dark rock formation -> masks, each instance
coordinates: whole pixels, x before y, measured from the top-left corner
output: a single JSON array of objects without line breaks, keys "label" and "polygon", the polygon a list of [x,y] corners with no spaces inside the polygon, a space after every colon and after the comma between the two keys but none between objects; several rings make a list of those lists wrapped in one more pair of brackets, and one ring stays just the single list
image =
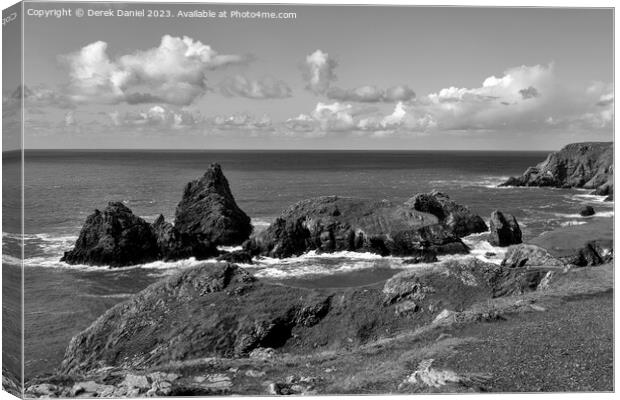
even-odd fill
[{"label": "dark rock formation", "polygon": [[595,189],[594,194],[607,196],[613,194],[613,142],[585,142],[569,144],[557,152],[551,153],[544,162],[527,169],[522,176],[510,178],[499,186],[545,186],[561,188],[568,188],[573,187],[578,188]]},{"label": "dark rock formation", "polygon": [[71,264],[104,265],[116,267],[139,264],[157,260],[159,251],[156,238],[147,222],[132,213],[130,209],[120,202],[110,202],[103,212],[97,210],[87,218],[76,242],[74,249],[65,253],[61,260]]},{"label": "dark rock formation", "polygon": [[542,266],[551,267],[561,267],[565,266],[565,262],[553,256],[545,249],[536,245],[526,244],[521,244],[509,247],[502,263],[502,266],[506,266],[511,268],[532,267],[538,267]]},{"label": "dark rock formation", "polygon": [[562,258],[567,264],[571,264],[579,267],[594,266],[600,265],[611,262],[613,259],[613,242],[610,240],[596,240],[588,242],[573,255]]},{"label": "dark rock formation", "polygon": [[591,216],[595,214],[595,211],[593,207],[591,206],[584,206],[579,212],[580,215],[585,217],[586,216]]},{"label": "dark rock formation", "polygon": [[228,252],[224,253],[217,257],[217,261],[221,261],[225,262],[245,264],[252,264],[252,257],[250,253],[246,251],[241,250],[237,251]]},{"label": "dark rock formation", "polygon": [[522,233],[515,217],[511,215],[506,216],[496,209],[491,215],[490,224],[490,234],[489,243],[495,246],[505,247],[510,245],[522,243]]},{"label": "dark rock formation", "polygon": [[302,201],[285,210],[268,228],[244,244],[244,248],[252,254],[282,258],[301,254],[311,250],[326,252],[344,251],[371,252],[383,255],[425,257],[429,254],[441,254],[467,253],[468,249],[456,235],[434,215],[415,210],[410,203],[402,205],[396,205],[388,201],[377,201],[331,196],[310,199]]},{"label": "dark rock formation", "polygon": [[483,219],[479,216],[472,213],[469,208],[461,205],[451,200],[448,195],[442,193],[434,190],[430,193],[418,194],[408,201],[407,204],[411,205],[415,210],[435,215],[453,234],[462,237],[475,233],[485,232],[489,229]]},{"label": "dark rock formation", "polygon": [[205,241],[200,241],[195,237],[180,232],[170,223],[165,221],[161,214],[151,226],[152,231],[156,238],[157,244],[159,251],[159,259],[166,261],[178,260],[193,257],[197,259],[205,259],[218,255],[218,251],[216,247]]},{"label": "dark rock formation", "polygon": [[223,174],[221,168],[218,164],[212,164],[201,179],[189,182],[185,187],[181,202],[177,206],[174,226],[182,233],[187,234],[214,245],[235,245],[240,244],[247,239],[252,231],[250,219],[238,206],[233,197],[227,180]]},{"label": "dark rock formation", "polygon": [[426,253],[421,256],[410,258],[403,260],[403,264],[413,264],[426,263],[430,263],[438,261],[436,254],[434,254],[430,252]]}]

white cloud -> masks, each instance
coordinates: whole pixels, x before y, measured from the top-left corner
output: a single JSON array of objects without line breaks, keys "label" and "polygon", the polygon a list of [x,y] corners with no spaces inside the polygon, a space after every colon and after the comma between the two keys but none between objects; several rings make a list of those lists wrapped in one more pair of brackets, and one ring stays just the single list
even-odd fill
[{"label": "white cloud", "polygon": [[378,102],[389,102],[408,101],[415,98],[415,92],[406,85],[399,85],[384,90],[376,87],[377,86],[362,86],[352,89],[347,90],[335,87],[328,90],[327,93],[327,97],[334,100],[344,101],[373,103]]},{"label": "white cloud", "polygon": [[258,118],[250,114],[244,113],[239,113],[228,116],[216,116],[210,120],[210,126],[211,126],[219,130],[252,131],[272,131],[273,129],[271,118],[267,115],[263,115],[262,117]]},{"label": "white cloud", "polygon": [[254,99],[263,99],[286,98],[291,96],[291,89],[285,82],[268,77],[258,80],[252,80],[240,75],[226,78],[222,81],[219,86],[221,93],[230,97],[244,97]]},{"label": "white cloud", "polygon": [[222,55],[203,43],[186,36],[182,38],[164,35],[158,47],[123,55],[112,61],[107,52],[107,42],[99,41],[90,44],[76,52],[62,57],[69,67],[70,85],[73,100],[80,102],[122,103],[127,102],[132,104],[160,102],[177,105],[187,105],[206,92],[207,71],[231,65],[249,62],[249,57],[240,55]]},{"label": "white cloud", "polygon": [[122,114],[117,111],[109,112],[108,116],[114,126],[122,127],[145,128],[155,128],[178,129],[191,128],[199,123],[201,120],[188,111],[175,109],[162,105],[155,105],[143,111],[137,112],[129,112]]},{"label": "white cloud", "polygon": [[329,88],[332,82],[336,80],[335,69],[338,63],[333,59],[328,54],[319,49],[306,57],[305,62],[303,66],[304,78],[306,82],[306,88],[316,94],[324,94]]}]

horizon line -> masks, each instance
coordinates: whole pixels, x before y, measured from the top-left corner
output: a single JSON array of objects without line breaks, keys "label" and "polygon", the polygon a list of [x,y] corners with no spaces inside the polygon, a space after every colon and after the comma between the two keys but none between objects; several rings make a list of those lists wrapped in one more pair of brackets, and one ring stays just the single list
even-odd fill
[{"label": "horizon line", "polygon": [[90,152],[97,151],[107,152],[114,151],[124,152],[135,151],[171,151],[169,152],[178,151],[245,151],[276,151],[280,152],[293,151],[311,151],[316,152],[320,151],[329,152],[400,152],[423,151],[451,151],[456,152],[460,151],[467,152],[523,152],[527,151],[532,152],[544,152],[557,151],[557,149],[440,149],[436,148],[432,149],[398,149],[394,148],[380,149],[361,149],[339,148],[326,149],[318,148],[294,148],[290,149],[274,148],[202,148],[197,149],[195,148],[29,148],[27,149],[21,149],[3,150],[2,153],[18,152],[22,151],[73,151],[77,152],[82,151],[86,151]]}]

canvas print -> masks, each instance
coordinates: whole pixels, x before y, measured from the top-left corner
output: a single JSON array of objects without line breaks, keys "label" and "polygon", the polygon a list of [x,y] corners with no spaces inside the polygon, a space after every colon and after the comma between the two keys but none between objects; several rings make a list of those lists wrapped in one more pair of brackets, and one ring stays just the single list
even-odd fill
[{"label": "canvas print", "polygon": [[336,395],[511,392],[614,392],[613,277],[614,161],[613,8],[358,6],[347,5],[77,2],[27,2],[6,9],[3,14],[3,125],[2,389],[21,397],[103,397]]}]

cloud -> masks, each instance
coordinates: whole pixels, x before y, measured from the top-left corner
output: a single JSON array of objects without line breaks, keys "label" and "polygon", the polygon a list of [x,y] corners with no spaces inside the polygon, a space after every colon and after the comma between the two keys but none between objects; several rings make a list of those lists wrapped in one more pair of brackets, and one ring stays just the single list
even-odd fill
[{"label": "cloud", "polygon": [[285,82],[268,77],[258,80],[252,80],[240,75],[224,79],[218,87],[223,95],[231,97],[243,97],[253,99],[274,99],[291,97],[291,89]]},{"label": "cloud", "polygon": [[529,86],[528,88],[520,90],[519,92],[521,95],[523,99],[528,99],[533,98],[541,96],[540,95],[537,89],[532,86]]},{"label": "cloud", "polygon": [[199,123],[200,119],[195,116],[191,113],[187,111],[174,109],[163,105],[156,105],[144,111],[136,112],[127,112],[122,114],[118,111],[114,111],[107,114],[112,124],[117,127],[146,128],[154,128],[181,129],[193,127]]},{"label": "cloud", "polygon": [[316,94],[324,94],[329,88],[332,82],[336,80],[335,69],[338,64],[334,59],[330,58],[329,54],[324,52],[319,49],[307,56],[303,65],[303,74],[306,84],[306,88]]},{"label": "cloud", "polygon": [[242,113],[237,113],[229,116],[216,116],[209,121],[211,127],[219,130],[252,131],[272,131],[273,129],[271,118],[267,115],[263,115],[262,117],[258,118],[250,114]]},{"label": "cloud", "polygon": [[114,104],[125,102],[132,104],[160,102],[175,105],[188,105],[207,91],[207,76],[209,71],[233,65],[244,64],[251,60],[251,56],[239,55],[223,55],[199,41],[186,36],[176,37],[164,35],[158,47],[145,50],[139,50],[131,54],[123,55],[113,60],[107,55],[108,43],[101,41],[94,42],[73,53],[61,57],[62,61],[67,64],[69,70],[71,97],[75,102],[94,102]]},{"label": "cloud", "polygon": [[65,109],[75,108],[75,105],[68,96],[63,93],[60,88],[56,89],[51,89],[43,85],[37,85],[32,87],[25,85],[20,85],[12,91],[3,95],[3,105],[8,105],[11,103],[20,103],[23,96],[25,108],[29,112],[39,112],[41,107],[53,107]]},{"label": "cloud", "polygon": [[357,88],[347,90],[335,87],[328,90],[327,97],[333,100],[357,102],[366,102],[370,103],[377,102],[389,102],[408,101],[415,98],[415,92],[406,85],[400,85],[385,89],[381,89],[374,86],[361,86]]},{"label": "cloud", "polygon": [[76,121],[75,116],[73,111],[67,111],[69,112],[65,113],[64,120],[64,125],[67,127],[76,125]]}]

